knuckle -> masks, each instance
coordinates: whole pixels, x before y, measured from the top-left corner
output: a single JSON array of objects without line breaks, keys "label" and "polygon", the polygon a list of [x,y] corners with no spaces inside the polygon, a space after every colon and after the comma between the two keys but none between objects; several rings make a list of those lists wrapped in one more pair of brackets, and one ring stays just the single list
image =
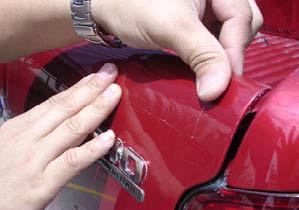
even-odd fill
[{"label": "knuckle", "polygon": [[105,113],[110,110],[110,105],[108,104],[110,104],[107,99],[105,99],[101,100],[99,103],[95,103],[97,102],[91,104],[90,109],[91,113],[94,114],[101,116],[102,115]]},{"label": "knuckle", "polygon": [[60,100],[58,96],[56,95],[55,95],[51,97],[46,101],[52,106],[54,106],[58,103],[60,103],[58,101]]},{"label": "knuckle", "polygon": [[[32,111],[27,111],[29,112],[24,113],[24,119],[26,123],[32,123],[33,122],[35,118],[34,119],[34,115]],[[40,106],[39,104],[38,106]]]},{"label": "knuckle", "polygon": [[69,96],[63,98],[57,97],[59,96],[54,96],[48,99],[48,103],[49,102],[51,106],[55,107],[59,110],[66,111],[71,111],[73,108],[74,106],[75,108],[77,103],[73,95],[69,95]]},{"label": "knuckle", "polygon": [[80,169],[82,164],[82,159],[81,159],[79,154],[77,150],[76,149],[72,149],[65,152],[64,156],[64,160],[67,166],[67,167],[71,168],[71,169],[76,171]]},{"label": "knuckle", "polygon": [[196,74],[199,74],[201,72],[200,70],[204,69],[205,66],[218,63],[225,62],[225,58],[224,57],[221,53],[211,49],[214,49],[210,47],[201,47],[201,48],[196,50],[196,51],[191,52],[187,57],[187,63],[189,63],[191,68],[195,71]]},{"label": "knuckle", "polygon": [[65,122],[66,127],[69,132],[73,134],[86,134],[84,127],[83,127],[81,122],[75,117],[74,117],[67,119]]},{"label": "knuckle", "polygon": [[93,77],[90,81],[86,83],[86,85],[90,92],[91,91],[93,93],[98,93],[98,92],[101,88],[102,87],[102,83],[100,79],[98,78],[100,77]]},{"label": "knuckle", "polygon": [[245,20],[249,21],[247,22],[252,22],[253,18],[253,13],[251,9],[248,9],[245,13]]},{"label": "knuckle", "polygon": [[247,25],[251,25],[251,24],[253,20],[253,13],[251,9],[245,9],[247,10],[243,10],[239,15],[234,18],[239,19],[240,23],[243,23]]},{"label": "knuckle", "polygon": [[86,155],[91,157],[95,156],[93,155],[96,154],[97,150],[90,144],[86,144],[85,149]]}]

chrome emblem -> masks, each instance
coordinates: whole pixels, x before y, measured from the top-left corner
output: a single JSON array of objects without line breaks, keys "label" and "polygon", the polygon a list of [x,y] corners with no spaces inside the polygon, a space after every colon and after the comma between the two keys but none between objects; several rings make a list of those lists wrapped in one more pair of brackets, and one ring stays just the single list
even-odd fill
[{"label": "chrome emblem", "polygon": [[[127,191],[139,202],[143,202],[144,200],[145,194],[143,190],[140,186],[146,177],[147,171],[147,164],[143,158],[130,147],[125,147],[122,140],[117,139],[113,147],[109,153],[104,157],[97,161],[97,162],[106,172],[117,180],[123,188]],[[55,92],[60,92],[66,90],[67,86],[57,80],[57,78],[50,73],[45,69],[36,69],[32,68],[31,70],[36,74],[39,79]],[[93,135],[96,136],[102,133],[102,129],[97,128]],[[34,60],[25,58],[24,63],[31,64]],[[0,126],[1,124],[1,116],[0,117]],[[1,108],[0,113],[1,114]]]},{"label": "chrome emblem", "polygon": [[140,186],[144,180],[146,176],[147,172],[147,165],[144,159],[131,148],[129,147],[125,147],[121,139],[117,139],[114,145],[108,154],[104,157],[98,160],[99,165],[110,175],[117,181],[118,181],[123,188],[128,192],[139,202],[143,202],[144,200],[145,194],[143,190]]}]

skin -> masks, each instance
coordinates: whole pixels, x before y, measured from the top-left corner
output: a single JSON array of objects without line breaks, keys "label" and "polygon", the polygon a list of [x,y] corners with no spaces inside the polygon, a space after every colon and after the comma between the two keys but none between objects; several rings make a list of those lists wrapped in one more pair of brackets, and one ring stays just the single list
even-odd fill
[{"label": "skin", "polygon": [[[53,97],[29,111],[3,124],[0,129],[0,209],[13,210],[39,210],[45,208],[69,180],[107,152],[113,144],[115,136],[113,131],[108,131],[80,146],[84,140],[109,114],[114,109],[121,97],[121,91],[119,86],[113,83],[117,76],[117,67],[112,64],[106,64],[97,74],[93,74],[85,78],[69,89]],[[168,49],[176,52],[191,68],[195,72],[197,85],[197,92],[201,100],[210,101],[219,97],[228,86],[232,73],[242,75],[243,70],[244,50],[250,42],[262,24],[263,18],[254,0],[132,0],[128,1],[120,0],[92,0],[92,14],[96,22],[109,33],[117,36],[125,43],[131,47],[152,49]],[[0,62],[6,62],[28,54],[73,44],[82,40],[74,31],[70,14],[70,5],[69,0],[9,0],[0,3]]]},{"label": "skin", "polygon": [[[176,52],[192,69],[196,73],[198,94],[201,100],[208,101],[214,100],[222,94],[228,86],[232,71],[241,76],[243,69],[243,53],[245,48],[252,39],[256,32],[263,22],[262,16],[254,0],[154,0],[150,1],[144,0],[133,0],[129,1],[119,0],[92,0],[92,14],[96,22],[108,32],[117,36],[131,47],[155,49],[170,49]],[[0,25],[0,61],[5,62],[31,53],[64,46],[75,43],[81,40],[74,31],[70,14],[70,5],[69,0],[12,0],[1,2]],[[212,29],[219,23],[223,24],[221,30],[215,33]],[[211,32],[219,38],[215,38]]]},{"label": "skin", "polygon": [[106,64],[97,74],[93,74],[83,79],[78,83],[69,89],[56,95],[40,105],[35,107],[31,110],[15,118],[6,122],[0,129],[0,187],[0,209],[11,210],[37,210],[45,208],[67,182],[85,168],[101,157],[110,149],[114,142],[115,135],[112,131],[108,131],[103,134],[92,139],[86,143],[80,146],[89,133],[93,131],[108,115],[115,107],[120,99],[121,93],[120,87],[112,82],[117,78],[117,69],[115,65],[110,64]]}]

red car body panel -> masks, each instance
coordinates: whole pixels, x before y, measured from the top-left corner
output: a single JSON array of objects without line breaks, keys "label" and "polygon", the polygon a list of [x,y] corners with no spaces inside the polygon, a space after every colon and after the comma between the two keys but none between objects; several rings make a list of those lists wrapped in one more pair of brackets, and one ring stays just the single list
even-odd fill
[{"label": "red car body panel", "polygon": [[259,190],[269,191],[298,192],[299,188],[299,132],[298,128],[299,122],[299,70],[289,76],[269,94],[260,106],[261,107],[246,134],[236,157],[232,162],[228,170],[228,181],[229,185],[237,188]]},{"label": "red car body panel", "polygon": [[6,70],[6,64],[0,64],[0,89],[2,90],[2,94],[3,94],[5,90],[4,91],[5,85],[5,80],[6,76],[5,78]]},{"label": "red car body panel", "polygon": [[[127,192],[120,190],[115,209],[174,209],[177,202],[184,191],[197,184],[207,182],[216,177],[220,170],[236,130],[243,117],[270,87],[264,86],[243,78],[234,78],[227,92],[223,98],[213,103],[201,103],[198,99],[195,89],[194,76],[190,69],[176,57],[163,55],[150,55],[140,56],[134,55],[133,58],[120,61],[114,60],[121,72],[117,82],[122,88],[123,92],[122,99],[112,121],[112,129],[116,132],[117,136],[141,155],[148,162],[148,173],[142,187],[147,194],[143,203],[137,203]],[[41,85],[35,85],[45,72],[55,78],[59,78],[59,83],[69,86],[83,76],[79,72],[83,73],[85,68],[77,69],[73,66],[69,66],[64,60],[55,58],[54,54],[46,53],[22,59],[9,65],[8,80],[14,79],[20,82],[9,81],[7,93],[10,106],[14,113],[23,111],[25,107],[36,105],[39,101],[33,100],[48,97],[54,93],[53,91],[43,92]],[[96,71],[101,66],[102,60],[94,59],[92,71]],[[63,52],[62,58],[77,50],[82,53],[81,47],[77,49],[70,49]],[[56,81],[49,78],[44,85],[52,86]],[[57,71],[51,71],[52,62],[54,66]],[[81,66],[80,60],[76,60],[77,66]],[[89,51],[87,47],[95,47],[89,45],[84,48]]]},{"label": "red car body panel", "polygon": [[299,2],[296,0],[257,0],[258,5],[262,12],[264,17],[264,30],[268,33],[286,36],[290,38],[299,39]]},{"label": "red car body panel", "polygon": [[272,35],[260,34],[256,38],[248,48],[246,51],[245,68],[244,76],[251,79],[261,83],[269,85],[273,87],[277,86],[282,80],[299,67],[299,42],[296,40]]},{"label": "red car body panel", "polygon": [[[64,49],[50,51],[22,58],[6,66],[6,94],[11,111],[15,114],[19,114],[40,103],[57,92],[63,90],[91,72],[96,72],[104,62],[115,62],[121,71],[117,83],[122,87],[123,96],[119,106],[111,118],[104,124],[111,127],[127,146],[131,147],[148,162],[148,174],[141,186],[145,192],[145,199],[143,203],[138,203],[125,191],[113,183],[112,178],[104,177],[106,183],[100,190],[116,197],[116,204],[108,207],[101,200],[100,209],[130,210],[135,209],[151,210],[162,209],[174,209],[182,194],[192,187],[213,182],[222,171],[234,137],[246,114],[253,112],[257,113],[245,135],[239,151],[227,171],[229,185],[247,189],[287,192],[299,192],[298,158],[299,149],[296,125],[298,114],[295,109],[299,102],[298,91],[296,92],[298,73],[293,73],[299,66],[299,45],[297,40],[281,37],[274,34],[297,37],[295,17],[288,26],[285,21],[297,14],[295,10],[282,17],[270,15],[269,7],[278,13],[287,9],[290,5],[297,5],[297,1],[287,1],[286,5],[280,7],[283,1],[273,0],[258,1],[266,15],[266,23],[263,32],[271,35],[259,34],[246,52],[245,71],[244,78],[234,77],[230,86],[222,98],[212,103],[201,103],[196,95],[194,77],[190,69],[176,57],[150,51],[127,49],[112,49],[84,43]],[[290,160],[294,161],[292,167],[288,164]]]}]

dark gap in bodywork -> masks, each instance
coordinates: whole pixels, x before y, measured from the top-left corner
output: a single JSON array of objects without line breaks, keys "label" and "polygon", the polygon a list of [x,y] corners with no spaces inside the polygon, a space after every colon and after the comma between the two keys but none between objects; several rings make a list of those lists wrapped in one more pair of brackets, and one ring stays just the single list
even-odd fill
[{"label": "dark gap in bodywork", "polygon": [[68,65],[58,57],[57,57],[43,67],[37,70],[34,74],[36,75],[34,80],[28,92],[24,106],[24,111],[26,111],[41,103],[45,101],[50,97],[58,93],[67,89],[67,87],[70,87],[78,81],[83,77],[79,72],[79,70],[75,71]]},{"label": "dark gap in bodywork", "polygon": [[230,162],[230,161],[234,159],[240,146],[245,135],[248,129],[256,114],[256,112],[250,112],[244,117],[239,126],[233,138],[232,143],[227,154],[227,156],[221,170],[221,172],[225,173],[224,172]]},{"label": "dark gap in bodywork", "polygon": [[207,186],[210,190],[212,186],[214,190],[215,189],[219,189],[221,187],[225,187],[226,185],[225,173],[226,169],[229,164],[235,157],[244,137],[245,136],[247,131],[255,117],[256,113],[257,112],[249,112],[242,120],[238,127],[236,132],[234,136],[222,167],[218,175],[208,182],[201,184],[200,184],[189,189],[184,193],[177,204],[175,210],[184,210],[184,207],[187,202],[192,198],[207,188]]},{"label": "dark gap in bodywork", "polygon": [[[84,75],[81,74],[79,68],[75,70],[68,65],[62,60],[58,56],[42,68],[38,69],[38,71],[34,72],[35,76],[27,95],[26,100],[24,104],[24,111],[28,111],[35,106],[42,103],[52,96],[60,92],[65,90],[70,87],[82,78]],[[90,188],[95,191],[104,192],[105,188],[105,184],[109,177],[105,174],[97,170],[98,165],[94,164],[89,167],[89,168],[72,179],[70,183],[72,184]],[[84,206],[100,205],[103,199],[102,198],[96,199],[87,193],[65,186],[61,192],[65,198],[69,199],[65,205],[74,205],[68,202],[73,202],[77,205]],[[114,112],[102,123],[101,129],[105,131],[110,127],[111,120],[108,119],[113,118]],[[93,138],[93,135],[89,135],[82,144],[87,141]],[[60,200],[58,199],[55,204],[56,205],[60,205]],[[84,202],[81,201],[85,199],[89,199],[88,201]],[[76,199],[78,199],[82,203],[77,203]],[[83,207],[81,208],[88,209]],[[62,195],[60,194],[58,197]]]}]

